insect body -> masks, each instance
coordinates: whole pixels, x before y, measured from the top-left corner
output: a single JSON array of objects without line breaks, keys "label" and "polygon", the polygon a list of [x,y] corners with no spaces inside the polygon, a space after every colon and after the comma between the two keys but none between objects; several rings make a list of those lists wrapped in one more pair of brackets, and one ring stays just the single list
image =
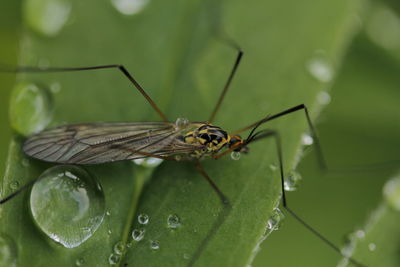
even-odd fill
[{"label": "insect body", "polygon": [[186,160],[201,159],[215,154],[225,147],[240,149],[245,146],[245,142],[238,136],[232,138],[222,128],[206,123],[188,123],[184,125],[165,122],[142,122],[138,123],[95,123],[66,125],[43,131],[27,139],[23,147],[24,152],[31,157],[49,162],[69,164],[98,164],[110,162],[143,158],[148,156],[171,157],[177,155]]}]

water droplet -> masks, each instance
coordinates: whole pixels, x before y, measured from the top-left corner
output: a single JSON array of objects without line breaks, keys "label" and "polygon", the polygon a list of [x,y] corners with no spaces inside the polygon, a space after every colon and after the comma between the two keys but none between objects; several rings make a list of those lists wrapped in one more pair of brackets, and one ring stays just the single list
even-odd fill
[{"label": "water droplet", "polygon": [[175,229],[181,226],[180,218],[175,214],[172,214],[168,216],[167,220],[167,224],[169,228]]},{"label": "water droplet", "polygon": [[152,168],[156,167],[162,163],[163,161],[163,159],[156,158],[150,157],[146,158],[134,159],[133,161],[134,163],[140,166],[149,167],[147,168]]},{"label": "water droplet", "polygon": [[370,243],[368,244],[368,248],[370,251],[374,251],[376,248],[376,244],[374,243]]},{"label": "water droplet", "polygon": [[115,265],[119,263],[121,259],[121,256],[113,253],[113,254],[110,255],[108,261],[109,259],[109,264],[111,265]]},{"label": "water droplet", "polygon": [[189,121],[187,118],[177,118],[176,123],[175,123],[177,128],[184,128],[189,125],[190,122]]},{"label": "water droplet", "polygon": [[127,248],[131,248],[132,246],[132,242],[128,242],[126,245]]},{"label": "water droplet", "polygon": [[183,256],[183,258],[187,260],[190,259],[190,255],[188,253],[184,253]]},{"label": "water droplet", "polygon": [[112,230],[110,229],[106,232],[110,235],[112,234]]},{"label": "water droplet", "polygon": [[241,153],[236,151],[232,151],[231,154],[231,158],[234,160],[239,160],[241,156]]},{"label": "water droplet", "polygon": [[25,167],[29,167],[30,166],[30,162],[29,159],[24,158],[22,161],[22,166]]},{"label": "water droplet", "polygon": [[41,230],[52,239],[57,242],[68,248],[77,247],[93,235],[102,222],[105,214],[105,201],[104,194],[98,181],[81,167],[63,165],[53,167],[47,170],[42,174],[37,182],[32,187],[30,198],[30,206],[31,212],[36,223]]},{"label": "water droplet", "polygon": [[325,91],[321,91],[317,96],[317,101],[322,105],[326,105],[330,103],[331,99],[331,98],[329,93]]},{"label": "water droplet", "polygon": [[132,232],[132,236],[133,240],[137,241],[141,241],[144,237],[145,233],[145,229],[134,229]]},{"label": "water droplet", "polygon": [[7,235],[3,233],[0,233],[0,266],[3,266],[12,267],[16,266],[17,256],[17,247],[12,238]]},{"label": "water droplet", "polygon": [[321,50],[317,50],[314,55],[312,59],[307,62],[306,66],[311,75],[318,80],[322,82],[329,82],[332,80],[333,76],[333,71],[332,67],[327,58],[325,51]]},{"label": "water droplet", "polygon": [[138,217],[138,221],[139,223],[144,225],[147,224],[148,224],[149,220],[149,216],[146,214],[139,214]]},{"label": "water droplet", "polygon": [[355,232],[355,236],[360,239],[361,239],[365,237],[365,232],[362,230],[358,230]]},{"label": "water droplet", "polygon": [[119,255],[122,255],[125,251],[126,247],[124,243],[120,241],[121,242],[117,242],[114,246],[114,252]]},{"label": "water droplet", "polygon": [[156,240],[151,240],[150,243],[150,248],[153,250],[158,250],[160,247],[159,242]]},{"label": "water droplet", "polygon": [[15,190],[19,188],[19,182],[17,181],[12,181],[9,185],[9,186],[11,190]]},{"label": "water droplet", "polygon": [[52,115],[52,104],[51,97],[47,90],[32,83],[22,82],[15,86],[12,92],[10,104],[10,122],[14,130],[23,135],[28,135],[42,130],[47,126],[51,119]]},{"label": "water droplet", "polygon": [[110,211],[106,211],[106,215],[109,216],[111,215]]},{"label": "water droplet", "polygon": [[76,260],[76,266],[83,266],[83,265],[85,262],[83,258],[80,258]]},{"label": "water droplet", "polygon": [[294,191],[298,189],[300,182],[302,179],[301,175],[297,171],[293,170],[286,175],[284,183],[284,189],[287,191]]},{"label": "water droplet", "polygon": [[24,17],[31,29],[40,34],[47,36],[52,37],[58,34],[65,25],[68,20],[70,13],[71,9],[71,5],[70,1],[66,0],[26,0],[24,7]]},{"label": "water droplet", "polygon": [[276,171],[277,169],[277,168],[276,164],[270,164],[270,166],[269,166],[271,170],[272,171]]},{"label": "water droplet", "polygon": [[304,133],[302,136],[302,144],[305,145],[312,145],[314,141],[312,136],[308,134]]},{"label": "water droplet", "polygon": [[124,15],[134,15],[140,12],[147,6],[150,1],[148,0],[111,0],[111,3],[115,9]]},{"label": "water droplet", "polygon": [[398,211],[400,211],[400,176],[393,178],[386,182],[383,188],[383,191],[384,197],[389,206]]},{"label": "water droplet", "polygon": [[273,215],[268,219],[267,224],[267,229],[270,230],[278,230],[281,225],[282,222],[285,216],[284,215],[279,208],[275,208],[274,211]]},{"label": "water droplet", "polygon": [[53,93],[59,93],[61,89],[61,87],[60,83],[56,82],[55,82],[51,84],[50,87],[50,91]]}]

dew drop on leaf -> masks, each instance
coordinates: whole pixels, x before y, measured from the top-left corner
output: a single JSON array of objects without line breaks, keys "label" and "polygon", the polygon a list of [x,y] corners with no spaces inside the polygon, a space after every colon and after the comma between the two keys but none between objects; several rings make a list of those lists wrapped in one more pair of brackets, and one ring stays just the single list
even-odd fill
[{"label": "dew drop on leaf", "polygon": [[325,83],[330,82],[333,78],[334,72],[332,67],[328,59],[327,60],[326,52],[322,50],[317,50],[312,58],[306,63],[306,67],[309,73],[316,79],[321,82]]},{"label": "dew drop on leaf", "polygon": [[180,218],[175,214],[172,214],[168,216],[167,220],[167,224],[169,228],[175,229],[181,226]]},{"label": "dew drop on leaf", "polygon": [[138,221],[139,223],[144,225],[147,224],[148,224],[149,220],[149,216],[146,214],[139,214],[138,217]]},{"label": "dew drop on leaf", "polygon": [[40,229],[50,238],[68,248],[77,247],[93,235],[102,222],[105,214],[105,198],[101,186],[94,177],[85,170],[76,166],[61,165],[53,167],[45,171],[34,185],[31,192],[30,199],[30,208],[35,222]]},{"label": "dew drop on leaf", "polygon": [[47,90],[33,83],[21,82],[14,87],[11,95],[10,106],[10,121],[12,128],[21,134],[26,136],[44,129],[50,121],[52,117],[52,102],[51,97]]},{"label": "dew drop on leaf", "polygon": [[67,22],[71,12],[71,4],[70,0],[27,0],[24,4],[24,16],[28,26],[36,32],[45,36],[52,37],[57,35],[65,25]]},{"label": "dew drop on leaf", "polygon": [[292,170],[285,176],[284,187],[285,191],[293,191],[297,190],[302,179],[300,173],[294,170]]},{"label": "dew drop on leaf", "polygon": [[279,208],[275,208],[274,211],[273,215],[268,219],[267,224],[267,229],[270,230],[278,230],[280,227],[285,216],[284,215]]},{"label": "dew drop on leaf", "polygon": [[114,252],[119,255],[122,255],[125,251],[126,247],[124,243],[120,241],[121,242],[117,242],[114,246]]},{"label": "dew drop on leaf", "polygon": [[147,6],[150,1],[151,0],[111,0],[111,3],[115,9],[119,12],[124,15],[134,15],[140,12]]},{"label": "dew drop on leaf", "polygon": [[160,247],[159,242],[156,240],[151,240],[150,243],[150,248],[153,250],[158,250]]},{"label": "dew drop on leaf", "polygon": [[144,237],[145,233],[145,229],[134,229],[132,232],[132,236],[133,240],[137,241],[141,241]]}]

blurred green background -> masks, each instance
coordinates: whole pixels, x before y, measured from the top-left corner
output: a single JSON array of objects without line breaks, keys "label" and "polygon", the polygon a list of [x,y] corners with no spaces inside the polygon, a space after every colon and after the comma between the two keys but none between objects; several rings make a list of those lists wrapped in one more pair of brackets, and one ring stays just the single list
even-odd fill
[{"label": "blurred green background", "polygon": [[[313,106],[313,116],[322,108],[316,124],[329,166],[335,168],[399,159],[400,135],[399,85],[400,81],[400,5],[394,1],[336,1],[322,1],[318,4],[310,1],[304,3],[269,1],[264,5],[254,1],[249,5],[225,1],[221,7],[221,12],[224,16],[224,26],[239,44],[243,44],[246,53],[243,62],[244,68],[256,78],[252,79],[238,73],[239,84],[257,88],[253,95],[247,95],[247,88],[232,88],[238,92],[226,101],[226,125],[234,127],[238,118],[243,119],[245,115],[238,114],[241,110],[252,109],[252,115],[276,112],[290,105],[305,103]],[[150,9],[150,20],[130,18],[112,25],[101,25],[94,15],[86,14],[83,29],[94,27],[100,34],[103,27],[117,27],[126,23],[138,24],[138,28],[148,39],[140,39],[128,44],[116,29],[114,35],[102,38],[111,40],[103,45],[102,50],[113,49],[136,55],[135,75],[144,81],[144,87],[152,89],[162,84],[164,88],[178,83],[179,79],[169,80],[170,76],[193,75],[195,82],[198,69],[191,70],[191,62],[200,61],[200,70],[210,69],[210,81],[198,78],[196,85],[207,90],[191,94],[189,86],[183,93],[165,92],[157,98],[162,108],[175,116],[182,114],[169,104],[170,100],[183,101],[189,97],[201,99],[203,95],[212,96],[216,81],[220,89],[235,53],[224,52],[230,50],[202,38],[206,35],[202,27],[196,24],[196,34],[191,33],[192,24],[179,28],[185,32],[175,32],[175,43],[171,44],[170,24],[179,25],[182,20],[173,21],[174,17],[196,16],[199,21],[210,19],[193,6],[193,12],[188,14],[182,11],[183,2],[178,2],[168,10]],[[399,168],[397,163],[378,170],[337,175],[320,173],[312,148],[307,148],[299,167],[303,180],[299,190],[287,193],[289,206],[305,220],[334,243],[340,245],[347,234],[364,225],[369,215],[382,201],[382,185]],[[75,40],[71,30],[59,37],[50,46],[20,48],[19,43],[28,35],[38,44],[47,38],[35,33],[22,22],[20,1],[0,2],[0,63],[17,64],[19,52],[25,62],[38,61],[34,55],[26,55],[27,51],[35,50],[56,60],[56,65],[62,66],[63,53],[69,56],[65,65],[72,66],[76,62],[94,62],[98,64],[124,63],[125,58],[116,56],[112,62],[96,61],[96,56],[89,49],[81,51],[72,45],[78,42],[96,44],[97,40],[89,39]],[[283,225],[263,242],[252,266],[335,266],[342,257],[310,233],[290,216],[286,215]],[[12,136],[8,120],[8,106],[10,94],[14,81],[14,75],[0,75],[0,172],[5,173],[8,146]],[[325,48],[331,67],[339,71],[327,82],[309,82],[314,79],[307,71],[307,58],[320,47]],[[183,61],[181,69],[176,68],[168,56],[140,54],[140,49],[147,46],[164,47],[174,51],[175,56],[184,51],[179,60]],[[131,104],[130,97],[113,115],[120,113],[122,118],[154,118],[147,109],[139,115],[134,111],[140,104]],[[303,93],[298,90],[309,90],[305,86],[315,87],[312,92],[323,89],[329,91],[331,102],[324,107],[314,105],[315,100],[306,97],[319,94]],[[223,64],[210,67],[204,54],[196,54],[206,46],[209,51],[215,49],[227,60]],[[198,116],[205,107],[208,113],[213,104],[205,101],[205,96],[199,105],[188,105],[188,114]],[[116,118],[97,118],[95,114],[78,113],[68,121],[111,120]],[[169,75],[147,67],[140,68],[140,61],[149,64],[159,64],[166,69],[176,71],[175,75]],[[276,54],[264,69],[252,69],[252,65],[258,66],[257,56]],[[258,102],[256,107],[249,107],[254,99],[263,96],[262,90],[272,90],[270,102]],[[89,99],[92,95],[85,93],[85,88],[92,85],[86,81],[81,84],[79,97]],[[256,28],[240,28],[242,19],[252,21]],[[114,91],[110,91],[106,102],[99,103],[97,107],[102,108],[112,101]],[[68,106],[55,111],[60,122]],[[284,87],[300,85],[295,94]],[[85,9],[83,4],[74,3],[73,10]],[[122,78],[116,75],[109,78],[111,83]],[[131,91],[125,88],[119,94],[130,95]],[[77,18],[72,17],[66,25],[72,25]],[[293,26],[305,31],[290,31]],[[149,33],[147,27],[160,30]],[[273,104],[275,95],[282,97]],[[256,84],[263,80],[259,77],[265,77],[264,84]],[[259,14],[264,14],[251,16],[258,8]],[[76,74],[77,80],[86,74]],[[305,62],[300,70],[298,62]],[[130,113],[126,113],[126,106],[130,106]],[[168,21],[163,29],[163,19]],[[180,84],[183,88],[192,84]],[[331,31],[324,31],[326,25]],[[251,99],[241,101],[241,97]],[[304,120],[299,115],[296,120]],[[155,82],[160,77],[161,82]]]}]

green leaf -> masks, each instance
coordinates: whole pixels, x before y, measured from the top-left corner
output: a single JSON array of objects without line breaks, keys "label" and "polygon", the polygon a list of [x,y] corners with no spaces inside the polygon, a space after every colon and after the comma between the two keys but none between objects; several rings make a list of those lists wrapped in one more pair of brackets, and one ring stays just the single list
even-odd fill
[{"label": "green leaf", "polygon": [[[136,167],[130,162],[117,163],[85,168],[99,180],[104,190],[107,210],[110,214],[91,238],[78,247],[67,249],[52,241],[35,226],[31,217],[27,193],[2,206],[0,212],[0,231],[7,234],[17,247],[17,264],[35,266],[49,265],[68,266],[84,263],[89,266],[107,264],[116,244],[128,241],[130,231],[140,226],[132,214],[146,213],[149,217],[144,239],[129,248],[120,263],[141,266],[184,266],[194,259],[199,266],[243,266],[250,262],[260,239],[265,234],[267,221],[271,216],[280,196],[279,173],[269,167],[277,163],[275,144],[272,140],[254,144],[249,154],[236,161],[226,158],[215,161],[204,161],[204,167],[210,176],[231,201],[233,208],[197,259],[193,256],[219,216],[222,208],[217,196],[191,163],[165,162],[153,172]],[[42,20],[33,24],[31,20],[58,19],[45,8],[49,1],[29,0],[24,6],[24,14],[27,24],[22,40],[20,62],[25,65],[78,66],[109,64],[124,64],[172,121],[177,117],[186,117],[193,121],[207,120],[235,59],[236,51],[217,41],[209,24],[217,20],[212,3],[198,0],[155,1],[148,4],[140,13],[130,16],[120,14],[110,2],[88,1],[55,1],[65,8],[70,8],[69,20],[55,33],[41,30]],[[355,28],[354,12],[361,10],[361,1],[343,0],[301,3],[252,1],[244,5],[242,1],[225,2],[221,6],[224,28],[240,45],[246,54],[214,124],[233,132],[265,116],[302,103],[307,104],[314,118],[322,106],[317,100],[318,94],[329,85]],[[35,84],[51,94],[51,126],[66,123],[104,121],[144,121],[159,120],[154,111],[123,75],[115,69],[83,72],[21,75],[19,80]],[[3,181],[1,196],[11,193],[16,181],[21,185],[35,178],[52,165],[27,159],[21,152],[22,137],[16,136],[10,146],[8,170]],[[269,124],[271,128],[278,129],[282,134],[285,171],[295,168],[302,135],[306,128],[304,114],[298,113]],[[180,218],[181,226],[174,230],[167,228],[167,218],[174,213]],[[142,185],[149,175],[153,176],[138,200]],[[150,248],[150,241],[158,241],[160,248],[155,251]]]},{"label": "green leaf", "polygon": [[[378,208],[373,212],[363,228],[360,229],[350,235],[348,243],[343,249],[346,255],[354,258],[363,263],[368,263],[368,266],[380,266],[384,267],[399,266],[400,262],[399,252],[400,246],[400,229],[398,223],[400,219],[400,177],[398,176],[388,181],[384,188],[384,197],[386,201],[380,204]],[[345,258],[342,261],[340,266],[347,266],[348,260],[349,259]]]}]

